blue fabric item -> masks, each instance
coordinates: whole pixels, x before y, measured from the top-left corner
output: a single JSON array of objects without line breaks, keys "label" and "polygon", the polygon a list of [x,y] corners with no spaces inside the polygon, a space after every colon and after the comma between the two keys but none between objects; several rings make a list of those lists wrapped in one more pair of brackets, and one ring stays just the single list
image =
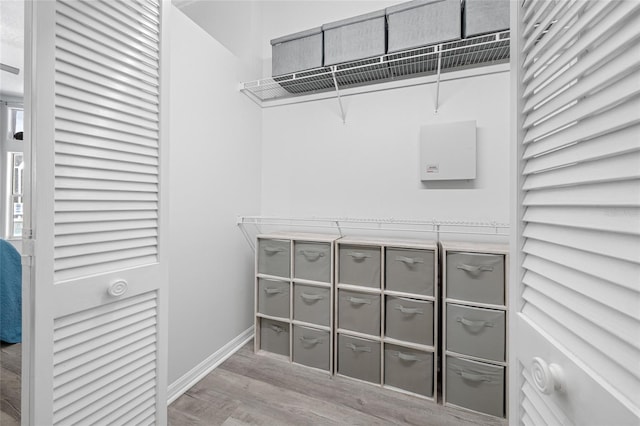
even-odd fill
[{"label": "blue fabric item", "polygon": [[0,340],[9,343],[19,343],[22,339],[21,315],[22,299],[22,274],[21,257],[17,250],[7,241],[0,239]]}]

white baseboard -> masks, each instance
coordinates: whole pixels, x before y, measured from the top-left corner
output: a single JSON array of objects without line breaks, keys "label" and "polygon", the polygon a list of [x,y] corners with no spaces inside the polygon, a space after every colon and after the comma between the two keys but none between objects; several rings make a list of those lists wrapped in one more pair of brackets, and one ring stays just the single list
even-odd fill
[{"label": "white baseboard", "polygon": [[184,375],[169,385],[168,392],[168,400],[167,405],[169,405],[209,373],[237,351],[249,341],[254,336],[254,327],[252,326],[236,337]]}]

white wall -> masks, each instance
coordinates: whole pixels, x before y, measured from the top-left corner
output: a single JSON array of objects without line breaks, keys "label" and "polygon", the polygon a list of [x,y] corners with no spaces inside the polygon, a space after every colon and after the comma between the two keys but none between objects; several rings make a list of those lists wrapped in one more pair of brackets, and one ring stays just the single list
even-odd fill
[{"label": "white wall", "polygon": [[253,297],[252,293],[253,253],[235,223],[236,215],[259,213],[260,189],[260,146],[261,112],[255,105],[237,90],[241,68],[238,59],[173,6],[171,18],[170,163],[170,216],[169,383],[174,382],[224,345],[252,325]]},{"label": "white wall", "polygon": [[[263,109],[262,214],[300,217],[321,216],[453,220],[451,219],[509,222],[509,72],[495,74],[440,83],[440,111],[434,112],[435,84],[351,96],[343,99],[346,111],[346,125],[341,122],[337,100],[333,99]],[[421,125],[466,120],[477,120],[477,180],[454,183],[424,184],[419,180],[418,158],[419,131]]]}]

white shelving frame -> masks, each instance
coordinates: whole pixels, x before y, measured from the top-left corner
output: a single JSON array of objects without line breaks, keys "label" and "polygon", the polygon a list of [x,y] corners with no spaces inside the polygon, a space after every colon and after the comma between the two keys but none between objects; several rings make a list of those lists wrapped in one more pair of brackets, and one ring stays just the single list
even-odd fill
[{"label": "white shelving frame", "polygon": [[341,101],[341,91],[356,87],[365,87],[364,92],[372,92],[380,90],[380,83],[397,82],[407,82],[397,87],[412,86],[411,78],[432,75],[436,76],[436,88],[435,111],[439,109],[439,83],[443,73],[493,65],[508,62],[510,57],[510,34],[508,30],[475,37],[382,55],[377,57],[309,70],[247,82],[240,83],[239,90],[261,107],[268,106],[278,100],[293,99],[302,102],[309,100],[309,95],[331,92],[338,100],[343,122],[347,119]]}]

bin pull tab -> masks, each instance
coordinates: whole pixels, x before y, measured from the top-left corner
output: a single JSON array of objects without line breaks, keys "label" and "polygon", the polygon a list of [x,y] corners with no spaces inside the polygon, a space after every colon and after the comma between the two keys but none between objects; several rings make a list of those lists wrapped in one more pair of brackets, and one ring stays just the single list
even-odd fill
[{"label": "bin pull tab", "polygon": [[394,307],[396,308],[394,309],[399,310],[404,314],[413,315],[420,314],[418,315],[423,315],[424,313],[425,312],[421,309],[417,308],[407,308],[401,305],[398,305]]},{"label": "bin pull tab", "polygon": [[371,257],[371,255],[365,253],[359,252],[349,252],[348,255],[354,258],[354,260],[360,261]]},{"label": "bin pull tab", "polygon": [[371,352],[371,348],[370,347],[362,346],[357,346],[354,344],[350,343],[346,345],[348,348],[355,352]]},{"label": "bin pull tab", "polygon": [[303,255],[307,260],[314,261],[319,259],[320,258],[325,256],[325,253],[320,251],[312,250],[299,250],[299,253]]},{"label": "bin pull tab", "polygon": [[307,338],[303,336],[298,339],[304,344],[312,345],[316,345],[320,343],[322,341],[318,338]]},{"label": "bin pull tab", "polygon": [[306,293],[302,292],[304,293],[301,293],[301,298],[305,300],[312,301],[316,301],[321,300],[325,297],[324,296],[316,294],[312,294]]},{"label": "bin pull tab", "polygon": [[485,321],[479,320],[475,321],[473,320],[469,320],[463,317],[458,317],[457,316],[456,321],[461,323],[466,326],[473,327],[494,327],[494,323],[489,321]]},{"label": "bin pull tab", "polygon": [[272,255],[275,254],[285,251],[285,249],[280,247],[269,246],[265,246],[264,249],[264,251],[268,254]]},{"label": "bin pull tab", "polygon": [[463,270],[471,273],[474,274],[485,271],[492,271],[494,270],[493,266],[487,265],[479,265],[479,266],[463,264],[459,264],[458,266],[457,264],[457,269]]},{"label": "bin pull tab", "polygon": [[424,260],[420,258],[413,258],[401,256],[397,256],[396,259],[396,261],[402,262],[408,264],[408,265],[412,265],[415,263],[424,263]]},{"label": "bin pull tab", "polygon": [[419,361],[419,358],[413,355],[403,353],[403,352],[398,351],[397,355],[399,359],[400,359],[404,361],[413,362]]},{"label": "bin pull tab", "polygon": [[284,332],[286,330],[283,327],[273,324],[269,326],[271,329],[278,333]]},{"label": "bin pull tab", "polygon": [[355,304],[361,304],[359,305],[367,304],[371,304],[371,300],[362,298],[352,297],[348,297],[346,298],[350,303]]},{"label": "bin pull tab", "polygon": [[278,294],[283,293],[283,289],[279,288],[266,288],[264,289],[265,293],[270,294]]},{"label": "bin pull tab", "polygon": [[491,379],[486,376],[478,374],[470,373],[463,370],[461,370],[457,373],[465,380],[466,380],[474,382],[491,382]]}]

